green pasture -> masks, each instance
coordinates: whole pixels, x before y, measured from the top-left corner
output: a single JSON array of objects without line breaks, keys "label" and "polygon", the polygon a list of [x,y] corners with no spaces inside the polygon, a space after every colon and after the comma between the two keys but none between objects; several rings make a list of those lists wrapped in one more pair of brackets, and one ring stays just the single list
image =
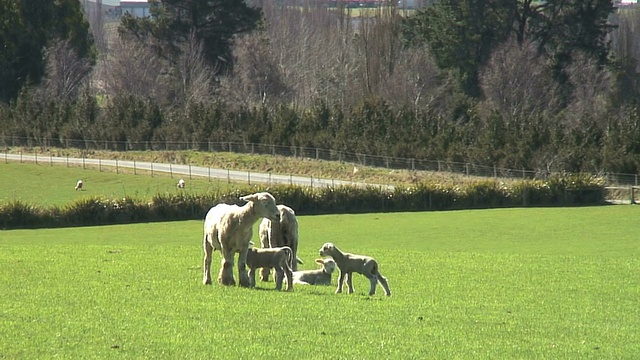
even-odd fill
[{"label": "green pasture", "polygon": [[[275,292],[273,283],[258,283],[258,289],[202,285],[201,221],[195,221],[58,229],[0,231],[0,358],[37,359],[143,358],[148,359],[503,359],[636,359],[640,353],[640,244],[638,234],[639,206],[611,206],[580,208],[534,208],[412,213],[308,216],[300,217],[300,256],[305,262],[302,268],[313,268],[319,247],[328,240],[344,250],[374,256],[388,279],[393,295],[386,298],[381,288],[375,296],[368,296],[368,282],[361,276],[354,277],[355,294],[334,294],[337,273],[331,287],[295,287],[293,292]],[[215,253],[213,270],[216,278],[221,254]]]},{"label": "green pasture", "polygon": [[[102,196],[110,198],[135,197],[149,198],[157,194],[182,192],[191,193],[206,193],[211,191],[228,189],[229,185],[226,180],[200,178],[174,174],[173,178],[167,173],[143,171],[138,170],[135,175],[132,169],[120,169],[117,174],[115,168],[89,168],[85,169],[75,166],[68,167],[63,165],[35,164],[23,164],[15,162],[0,163],[0,203],[16,200],[45,206],[56,205],[60,206],[69,204],[83,197]],[[184,178],[187,182],[186,189],[177,189],[176,185],[179,178]],[[82,191],[76,191],[74,187],[78,179],[83,179],[84,186]]]}]

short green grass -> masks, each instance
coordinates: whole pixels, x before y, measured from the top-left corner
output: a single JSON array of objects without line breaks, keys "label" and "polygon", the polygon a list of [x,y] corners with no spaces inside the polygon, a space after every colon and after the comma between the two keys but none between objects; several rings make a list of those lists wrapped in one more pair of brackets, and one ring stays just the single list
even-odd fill
[{"label": "short green grass", "polygon": [[[354,278],[355,294],[334,294],[336,278],[332,287],[296,287],[292,293],[274,291],[272,283],[258,283],[258,289],[202,285],[201,221],[57,229],[0,231],[0,358],[101,358],[338,359],[635,359],[640,352],[640,247],[637,230],[640,208],[633,206],[578,208],[510,209],[416,213],[300,216],[300,256],[305,262],[302,268],[312,268],[321,243],[331,240],[344,250],[376,256],[394,294],[385,298],[381,289],[370,298],[367,282],[361,275]],[[221,255],[215,254],[213,268],[216,276]]]},{"label": "short green grass", "polygon": [[[99,168],[84,169],[77,167],[67,167],[63,165],[33,164],[10,163],[0,163],[0,199],[0,203],[18,200],[29,203],[47,206],[52,205],[62,206],[84,197],[99,196],[111,198],[134,197],[149,198],[157,194],[185,192],[190,193],[205,193],[217,190],[226,190],[230,186],[226,180],[214,179],[210,180],[196,177],[190,179],[182,175],[171,178],[169,174],[156,172],[152,176],[150,172],[139,172],[136,176],[129,169],[124,173],[116,173],[114,169],[104,168],[101,172]],[[187,184],[186,189],[177,189],[176,185],[179,177],[185,177]],[[83,191],[75,191],[74,187],[78,179],[82,179],[84,183]]]}]

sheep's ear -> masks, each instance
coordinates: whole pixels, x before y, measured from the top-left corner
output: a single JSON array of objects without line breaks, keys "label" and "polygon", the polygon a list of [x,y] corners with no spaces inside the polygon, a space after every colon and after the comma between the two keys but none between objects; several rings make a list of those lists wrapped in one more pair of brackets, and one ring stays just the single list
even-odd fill
[{"label": "sheep's ear", "polygon": [[240,199],[248,202],[252,201],[256,201],[257,199],[257,194],[250,194],[252,195],[248,195],[240,197]]},{"label": "sheep's ear", "polygon": [[250,241],[249,244],[250,247],[253,247],[255,245],[253,241]]},{"label": "sheep's ear", "polygon": [[324,265],[324,260],[322,259],[316,259],[315,262],[319,264]]}]

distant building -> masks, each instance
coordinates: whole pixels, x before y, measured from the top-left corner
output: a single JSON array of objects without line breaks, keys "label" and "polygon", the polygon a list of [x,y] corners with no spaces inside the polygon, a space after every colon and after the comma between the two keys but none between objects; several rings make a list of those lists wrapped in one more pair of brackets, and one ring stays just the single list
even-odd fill
[{"label": "distant building", "polygon": [[95,14],[96,11],[100,11],[108,19],[117,19],[126,13],[128,13],[135,17],[146,17],[150,16],[149,8],[150,10],[149,0],[129,0],[125,1],[117,0],[83,0],[83,4],[86,12],[90,14]]}]

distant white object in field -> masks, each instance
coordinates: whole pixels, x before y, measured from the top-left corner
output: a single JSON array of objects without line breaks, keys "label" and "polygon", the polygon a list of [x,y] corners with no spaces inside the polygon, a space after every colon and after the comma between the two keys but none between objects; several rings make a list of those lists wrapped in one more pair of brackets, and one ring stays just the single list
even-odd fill
[{"label": "distant white object in field", "polygon": [[354,165],[353,171],[353,175],[356,175],[359,171],[359,169],[355,166]]},{"label": "distant white object in field", "polygon": [[184,187],[185,189],[185,181],[182,179],[180,179],[177,184],[177,188],[183,189]]},{"label": "distant white object in field", "polygon": [[78,190],[82,190],[83,185],[83,181],[82,180],[78,180],[75,187],[76,192]]}]

